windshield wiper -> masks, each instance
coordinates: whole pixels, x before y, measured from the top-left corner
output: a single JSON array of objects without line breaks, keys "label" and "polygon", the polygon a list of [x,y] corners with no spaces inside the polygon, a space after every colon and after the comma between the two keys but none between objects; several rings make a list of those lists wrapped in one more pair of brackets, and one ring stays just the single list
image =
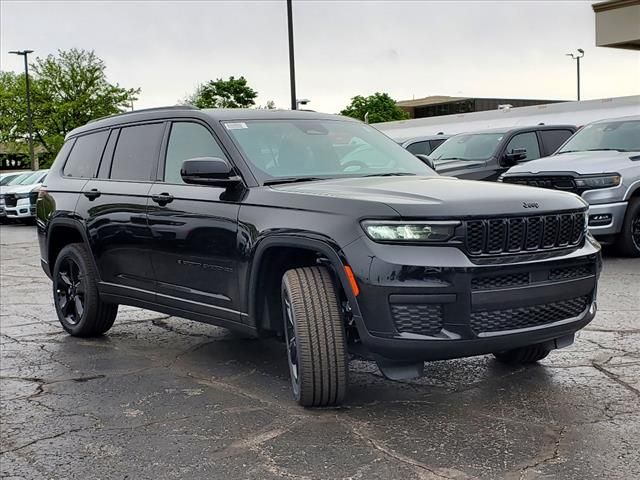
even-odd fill
[{"label": "windshield wiper", "polygon": [[558,152],[558,154],[567,153],[583,152],[592,151],[609,151],[628,152],[632,150],[619,149],[613,148],[592,148],[594,149],[576,150],[566,150]]},{"label": "windshield wiper", "polygon": [[588,149],[583,151],[613,151],[624,152],[628,152],[629,150],[613,148],[596,148],[592,149]]},{"label": "windshield wiper", "polygon": [[388,173],[384,173],[372,174],[365,175],[362,177],[381,177],[402,176],[414,176],[417,174],[406,172],[392,172]]},{"label": "windshield wiper", "polygon": [[454,160],[463,161],[475,161],[477,162],[482,160],[480,160],[467,158],[453,157],[449,157],[445,158],[435,159],[436,165],[438,162],[449,161],[456,161]]},{"label": "windshield wiper", "polygon": [[330,177],[285,177],[281,178],[277,178],[265,181],[264,184],[265,186],[281,184],[302,182],[322,180],[330,179]]}]

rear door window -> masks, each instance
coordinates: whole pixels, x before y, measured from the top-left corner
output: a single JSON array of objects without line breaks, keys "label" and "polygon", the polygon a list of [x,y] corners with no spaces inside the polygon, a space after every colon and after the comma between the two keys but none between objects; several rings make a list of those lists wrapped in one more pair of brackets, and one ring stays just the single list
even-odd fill
[{"label": "rear door window", "polygon": [[91,178],[96,176],[99,163],[108,137],[109,130],[88,134],[77,138],[68,157],[63,169],[63,175],[67,177],[86,178]]},{"label": "rear door window", "polygon": [[543,130],[539,132],[545,154],[546,155],[550,155],[556,151],[573,133],[569,130]]},{"label": "rear door window", "polygon": [[522,162],[540,158],[540,151],[537,137],[535,132],[527,132],[515,135],[509,142],[506,148],[506,153],[510,153],[514,150],[523,148],[526,149],[526,158],[519,161]]},{"label": "rear door window", "polygon": [[154,123],[121,128],[115,149],[111,166],[110,179],[137,181],[149,181],[155,173],[161,142],[164,131],[164,123]]}]

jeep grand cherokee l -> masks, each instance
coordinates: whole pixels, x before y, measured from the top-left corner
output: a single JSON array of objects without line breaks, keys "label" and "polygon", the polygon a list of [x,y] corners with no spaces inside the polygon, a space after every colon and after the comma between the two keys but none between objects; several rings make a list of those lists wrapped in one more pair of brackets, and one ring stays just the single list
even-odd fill
[{"label": "jeep grand cherokee l", "polygon": [[37,203],[38,229],[43,269],[52,279],[55,308],[63,328],[73,336],[100,335],[113,325],[119,304],[132,305],[246,332],[254,336],[275,335],[284,338],[294,398],[303,406],[336,405],[343,400],[347,386],[348,351],[376,360],[385,377],[396,379],[421,375],[424,361],[492,353],[503,362],[533,362],[572,342],[575,332],[589,323],[595,315],[596,285],[600,267],[600,246],[586,233],[586,203],[576,195],[541,189],[440,177],[410,153],[368,125],[349,118],[303,111],[211,110],[177,107],[134,112],[95,121],[70,133],[47,178]]}]

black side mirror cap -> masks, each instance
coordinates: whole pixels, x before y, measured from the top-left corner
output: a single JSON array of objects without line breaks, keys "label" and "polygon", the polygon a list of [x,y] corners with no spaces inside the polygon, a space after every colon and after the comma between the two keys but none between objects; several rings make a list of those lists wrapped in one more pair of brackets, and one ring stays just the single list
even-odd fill
[{"label": "black side mirror cap", "polygon": [[241,184],[242,182],[241,178],[235,174],[234,169],[226,159],[214,157],[199,157],[186,160],[182,163],[181,176],[184,182],[188,184],[194,184],[216,186],[228,188]]},{"label": "black side mirror cap", "polygon": [[431,158],[430,159],[427,155],[421,154],[414,154],[414,155],[434,171],[436,170],[435,164]]},{"label": "black side mirror cap", "polygon": [[527,150],[524,148],[516,148],[518,149],[513,149],[509,152],[504,154],[504,160],[507,165],[515,165],[518,161],[526,159],[527,155]]}]

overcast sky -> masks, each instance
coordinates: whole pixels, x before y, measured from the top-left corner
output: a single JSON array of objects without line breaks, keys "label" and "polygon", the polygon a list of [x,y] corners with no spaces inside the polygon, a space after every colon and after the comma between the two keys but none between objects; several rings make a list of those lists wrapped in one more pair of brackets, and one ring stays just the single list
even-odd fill
[{"label": "overcast sky", "polygon": [[[324,1],[294,0],[294,22],[298,97],[311,98],[310,108],[333,113],[342,109],[353,95],[385,91],[397,100],[436,95],[481,97],[575,99],[575,62],[564,54],[577,48],[584,48],[582,99],[640,94],[640,52],[595,47],[595,19],[590,2],[574,1]],[[39,57],[74,47],[94,50],[106,62],[108,79],[126,87],[143,88],[136,108],[175,104],[199,83],[213,78],[244,75],[259,93],[258,104],[272,99],[281,109],[289,106],[289,79],[285,1],[179,1],[101,2],[95,1],[37,2],[2,0],[0,10],[1,69],[22,71],[21,59],[6,52],[15,49],[34,49]]]}]

